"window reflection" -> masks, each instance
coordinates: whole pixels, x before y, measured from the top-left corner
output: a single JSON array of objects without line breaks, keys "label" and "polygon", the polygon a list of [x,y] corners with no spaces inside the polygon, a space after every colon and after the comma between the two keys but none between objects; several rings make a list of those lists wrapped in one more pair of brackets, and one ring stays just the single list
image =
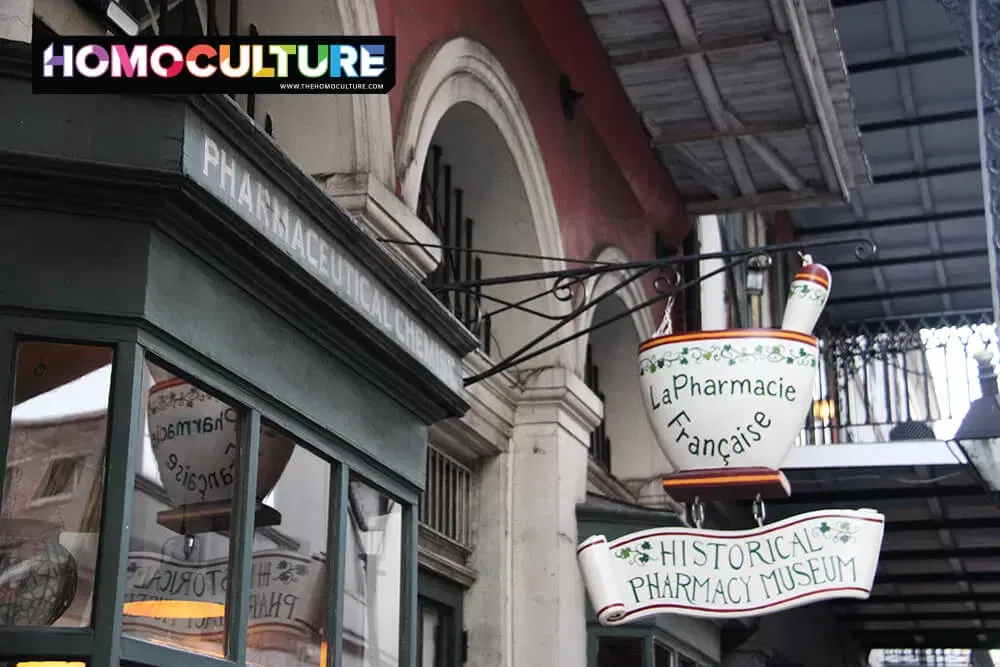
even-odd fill
[{"label": "window reflection", "polygon": [[[242,412],[187,379],[176,376],[155,364],[147,361],[143,395],[144,437],[135,479],[130,548],[127,569],[123,632],[138,638],[217,656],[225,655],[225,597],[230,574],[230,531],[237,464],[238,436]],[[157,475],[150,474],[154,462]]]},{"label": "window reflection", "polygon": [[260,435],[260,454],[256,496],[259,500],[256,516],[251,575],[252,581],[248,635],[247,663],[277,667],[319,666],[326,659],[324,635],[327,581],[326,554],[328,525],[329,489],[331,469],[327,462],[296,443],[272,424],[263,422]]},{"label": "window reflection", "polygon": [[347,542],[344,603],[343,660],[344,667],[389,667],[399,664],[398,649],[399,643],[402,563],[402,508],[398,503],[358,478],[352,476],[349,489],[349,528]]},{"label": "window reflection", "polygon": [[104,454],[106,445],[112,354],[109,347],[33,341],[18,344],[10,438],[5,470],[3,502],[0,512],[0,625],[83,627],[90,625],[96,559],[102,506]]}]

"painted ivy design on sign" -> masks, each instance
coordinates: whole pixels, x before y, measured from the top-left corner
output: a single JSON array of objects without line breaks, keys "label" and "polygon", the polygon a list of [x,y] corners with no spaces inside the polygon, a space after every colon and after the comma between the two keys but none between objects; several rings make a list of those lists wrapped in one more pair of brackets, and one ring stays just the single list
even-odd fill
[{"label": "painted ivy design on sign", "polygon": [[860,531],[861,528],[849,521],[841,521],[831,524],[825,521],[818,527],[813,530],[813,534],[824,538],[834,542],[838,542],[842,544],[848,544],[856,541],[856,536]]},{"label": "painted ivy design on sign", "polygon": [[796,296],[802,298],[811,300],[817,303],[823,303],[826,297],[826,290],[814,284],[801,282],[792,285],[790,289],[790,296]]},{"label": "painted ivy design on sign", "polygon": [[708,362],[727,362],[730,367],[742,363],[766,363],[816,367],[816,358],[801,347],[784,345],[765,345],[761,344],[736,346],[727,343],[713,345],[709,347],[684,347],[679,352],[668,350],[642,360],[639,369],[640,375],[657,372],[657,370],[678,366],[696,365]]},{"label": "painted ivy design on sign", "polygon": [[623,560],[628,560],[630,565],[646,566],[651,560],[652,543],[648,541],[644,541],[636,547],[623,547],[615,552],[616,557]]}]

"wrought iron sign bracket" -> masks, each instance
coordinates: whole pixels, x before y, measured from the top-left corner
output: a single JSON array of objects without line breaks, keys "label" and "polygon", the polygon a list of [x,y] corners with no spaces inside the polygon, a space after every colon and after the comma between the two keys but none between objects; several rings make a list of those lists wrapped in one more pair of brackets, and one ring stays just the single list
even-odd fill
[{"label": "wrought iron sign bracket", "polygon": [[[866,261],[875,255],[878,247],[867,237],[852,237],[844,239],[776,244],[744,249],[701,254],[677,255],[642,261],[617,262],[551,257],[523,253],[503,252],[381,238],[382,243],[445,251],[447,263],[449,253],[500,256],[515,259],[558,262],[576,266],[553,270],[447,282],[428,282],[425,287],[443,300],[452,295],[462,295],[475,304],[477,322],[487,321],[508,311],[520,311],[554,323],[485,371],[463,379],[466,387],[505,371],[662,301],[671,299],[715,276],[744,265],[769,266],[770,262],[752,262],[753,258],[797,253],[801,255],[808,250],[821,247],[855,245],[854,254],[859,261]],[[579,317],[632,284],[654,273],[658,273],[652,282],[654,295],[633,306],[589,326],[551,340]],[[484,293],[482,288],[541,282],[547,286],[515,301]],[[684,282],[677,267],[706,260],[722,260],[721,267]],[[555,315],[528,305],[548,295],[572,305],[568,313]],[[596,279],[609,274],[618,274],[624,277],[599,293],[595,291]],[[494,309],[487,311],[483,308],[484,301],[496,304]]]}]

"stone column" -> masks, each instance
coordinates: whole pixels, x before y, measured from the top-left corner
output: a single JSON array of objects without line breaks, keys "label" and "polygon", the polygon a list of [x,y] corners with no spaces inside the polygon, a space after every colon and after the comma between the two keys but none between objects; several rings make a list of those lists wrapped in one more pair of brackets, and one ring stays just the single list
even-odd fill
[{"label": "stone column", "polygon": [[32,29],[32,18],[33,0],[0,0],[0,39],[31,43]]},{"label": "stone column", "polygon": [[576,558],[578,541],[575,507],[586,498],[589,436],[600,420],[602,412],[601,402],[578,376],[565,369],[555,368],[541,371],[531,379],[517,407],[511,444],[512,464],[511,490],[512,494],[512,591],[513,665],[586,667],[585,591]]}]

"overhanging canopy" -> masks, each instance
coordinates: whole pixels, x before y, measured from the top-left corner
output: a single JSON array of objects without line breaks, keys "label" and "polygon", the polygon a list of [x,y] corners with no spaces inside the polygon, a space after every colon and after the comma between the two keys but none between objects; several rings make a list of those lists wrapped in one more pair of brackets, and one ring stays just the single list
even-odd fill
[{"label": "overhanging canopy", "polygon": [[849,190],[870,180],[855,123],[846,73],[829,0],[581,0],[624,87],[647,126],[653,142],[693,214],[788,207],[844,201]]}]

